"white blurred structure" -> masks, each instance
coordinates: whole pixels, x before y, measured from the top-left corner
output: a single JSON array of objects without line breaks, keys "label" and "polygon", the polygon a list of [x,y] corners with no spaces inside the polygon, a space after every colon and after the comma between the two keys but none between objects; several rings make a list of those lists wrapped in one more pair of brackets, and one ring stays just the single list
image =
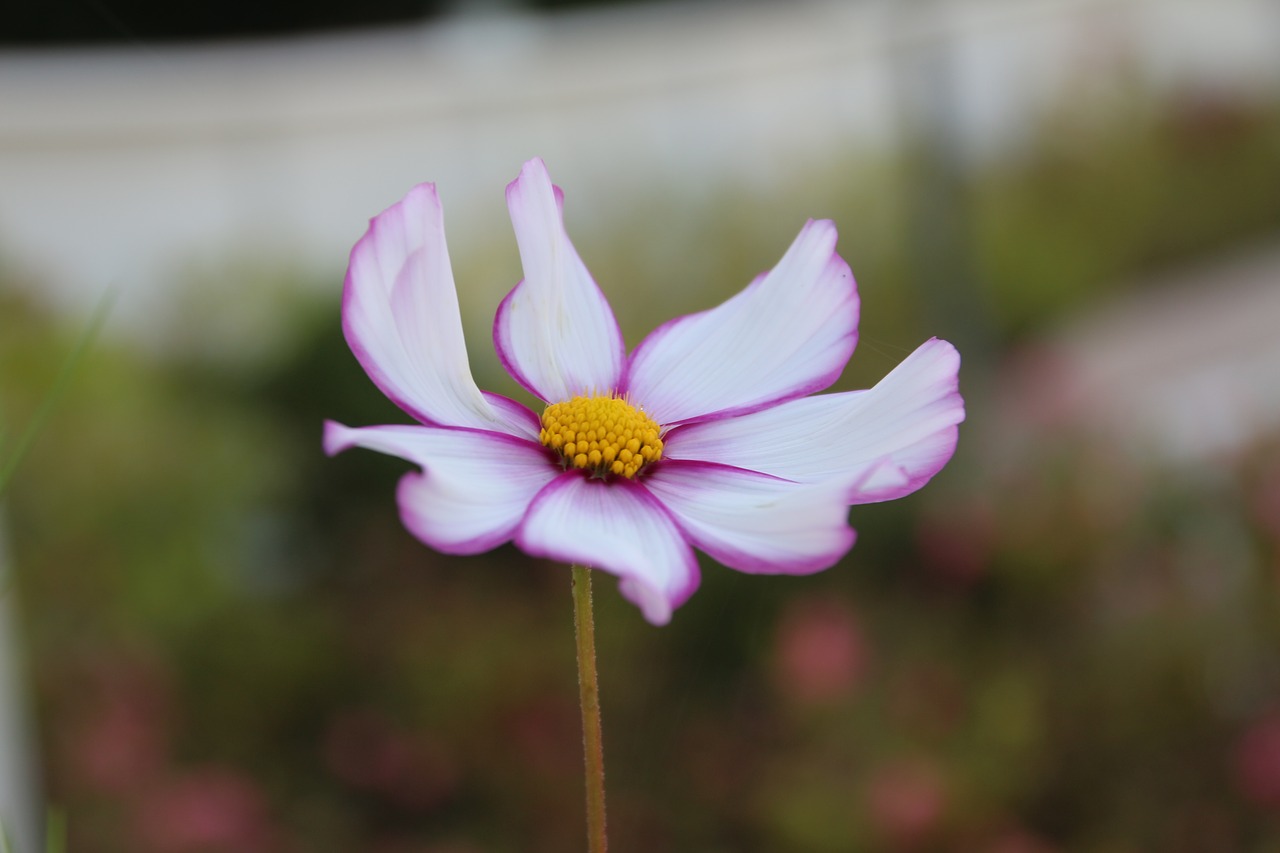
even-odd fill
[{"label": "white blurred structure", "polygon": [[1280,338],[1275,331],[1280,312],[1280,243],[1259,246],[1145,282],[1130,293],[1069,322],[1042,343],[1036,364],[1021,383],[1010,389],[1011,409],[1007,414],[1024,428],[1027,416],[1054,426],[1081,429],[1107,440],[1132,458],[1148,458],[1182,468],[1211,468],[1280,433]]},{"label": "white blurred structure", "polygon": [[12,594],[12,580],[3,527],[0,523],[0,823],[15,853],[43,850],[42,834],[43,818],[36,780],[34,757],[35,745],[32,738],[25,693],[15,688],[24,678],[16,603]]},{"label": "white blurred structure", "polygon": [[86,314],[108,284],[122,287],[112,323],[138,334],[172,306],[182,266],[256,258],[338,280],[348,249],[368,218],[422,179],[440,182],[456,244],[504,222],[501,189],[529,156],[544,156],[558,181],[572,187],[577,215],[626,204],[626,192],[678,185],[695,189],[732,181],[768,189],[823,161],[894,144],[901,122],[899,58],[906,52],[945,51],[952,73],[942,100],[958,117],[963,158],[997,156],[1016,144],[1046,105],[1080,90],[1104,102],[1122,70],[1156,89],[1190,85],[1240,92],[1280,87],[1280,6],[1272,0],[942,0],[934,2],[853,1],[841,2],[659,4],[544,18],[502,15],[450,20],[426,27],[281,41],[197,47],[0,53],[0,265],[30,273],[59,303]]}]

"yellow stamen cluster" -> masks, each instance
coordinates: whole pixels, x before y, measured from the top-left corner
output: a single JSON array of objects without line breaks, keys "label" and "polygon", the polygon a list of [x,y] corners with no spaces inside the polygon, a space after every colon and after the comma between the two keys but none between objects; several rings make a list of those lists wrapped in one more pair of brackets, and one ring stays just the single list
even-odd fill
[{"label": "yellow stamen cluster", "polygon": [[580,396],[547,407],[542,416],[541,443],[559,453],[567,466],[592,470],[601,476],[609,474],[632,478],[646,465],[661,458],[663,444],[660,438],[660,427],[653,419],[621,398],[610,396]]}]

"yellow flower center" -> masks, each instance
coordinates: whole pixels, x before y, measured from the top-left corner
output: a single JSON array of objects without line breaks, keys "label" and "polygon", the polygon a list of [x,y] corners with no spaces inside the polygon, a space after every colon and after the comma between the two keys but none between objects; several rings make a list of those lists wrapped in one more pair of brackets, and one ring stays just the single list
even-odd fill
[{"label": "yellow flower center", "polygon": [[578,396],[567,401],[548,405],[542,416],[541,443],[557,452],[563,459],[566,466],[593,470],[598,476],[617,475],[632,478],[648,464],[661,458],[663,444],[660,438],[660,427],[655,421],[623,399],[612,396]]}]

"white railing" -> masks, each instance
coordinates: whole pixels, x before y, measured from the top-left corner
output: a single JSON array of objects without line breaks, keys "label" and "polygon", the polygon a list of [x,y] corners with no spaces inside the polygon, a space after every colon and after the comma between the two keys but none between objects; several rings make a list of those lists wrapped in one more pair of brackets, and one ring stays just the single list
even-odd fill
[{"label": "white railing", "polygon": [[947,55],[946,91],[926,99],[955,113],[964,157],[989,156],[1017,143],[1046,104],[1070,91],[1104,93],[1119,71],[1135,72],[1154,87],[1194,86],[1253,91],[1280,88],[1280,6],[1271,0],[867,0],[778,4],[662,4],[556,17],[494,16],[377,32],[205,47],[146,47],[0,54],[0,262],[35,272],[43,288],[84,312],[111,281],[125,287],[114,321],[145,320],[170,298],[178,265],[238,255],[265,258],[335,275],[366,218],[422,179],[440,181],[453,224],[477,216],[452,239],[502,221],[500,189],[529,155],[546,157],[559,181],[573,186],[576,209],[616,203],[619,193],[655,185],[707,187],[729,180],[772,186],[841,152],[894,145],[903,115],[903,56],[932,52]]}]

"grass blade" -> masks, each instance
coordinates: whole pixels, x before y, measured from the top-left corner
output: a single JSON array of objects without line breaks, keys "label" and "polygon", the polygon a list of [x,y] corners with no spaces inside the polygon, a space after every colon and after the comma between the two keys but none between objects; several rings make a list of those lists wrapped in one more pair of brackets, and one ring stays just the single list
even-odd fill
[{"label": "grass blade", "polygon": [[66,853],[67,823],[65,812],[60,809],[50,807],[46,815],[46,853]]},{"label": "grass blade", "polygon": [[100,299],[86,328],[62,366],[54,382],[12,450],[0,463],[0,495],[4,492],[10,479],[37,436],[44,427],[59,401],[65,394],[78,367],[98,335],[114,301],[115,290],[109,288]]}]

